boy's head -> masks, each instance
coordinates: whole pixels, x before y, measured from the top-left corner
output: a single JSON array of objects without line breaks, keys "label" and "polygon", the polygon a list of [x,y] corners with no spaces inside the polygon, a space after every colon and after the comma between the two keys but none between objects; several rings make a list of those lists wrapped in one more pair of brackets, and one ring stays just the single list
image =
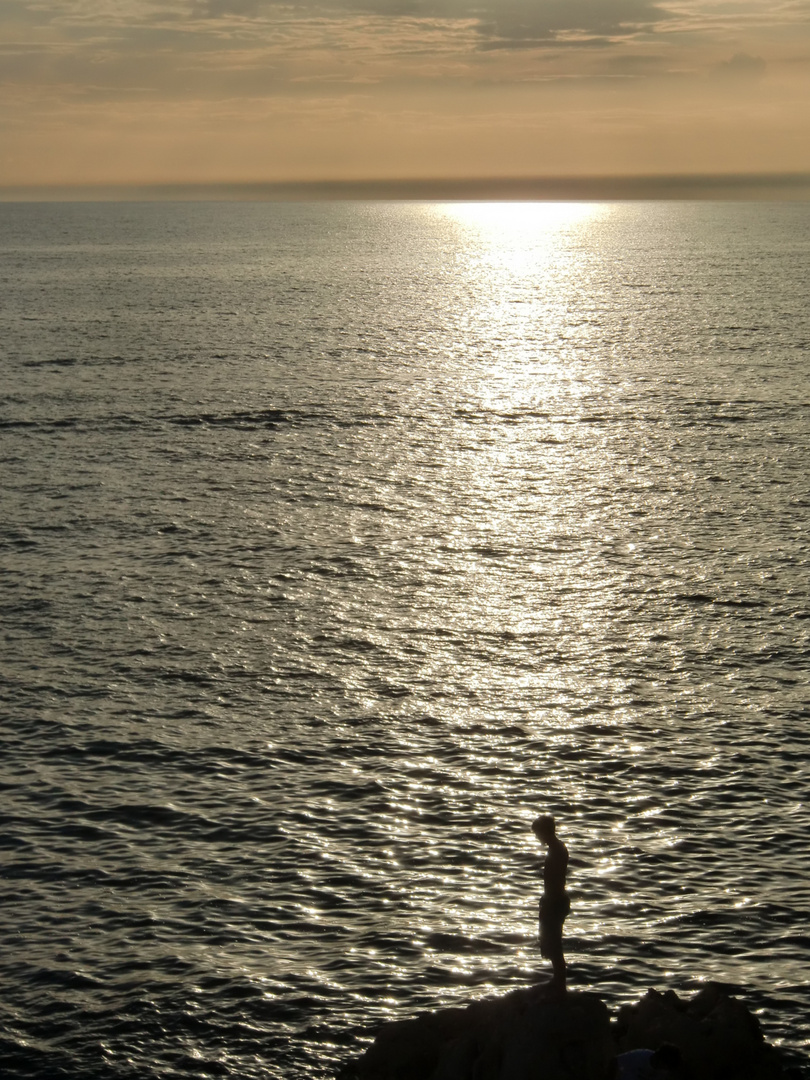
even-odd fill
[{"label": "boy's head", "polygon": [[547,842],[555,837],[555,821],[552,815],[540,815],[532,824],[531,828],[536,837],[542,842]]}]

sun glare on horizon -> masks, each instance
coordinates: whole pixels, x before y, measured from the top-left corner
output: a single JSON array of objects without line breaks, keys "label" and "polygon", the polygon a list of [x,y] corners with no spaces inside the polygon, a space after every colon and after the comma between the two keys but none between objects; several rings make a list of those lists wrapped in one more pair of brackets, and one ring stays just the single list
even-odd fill
[{"label": "sun glare on horizon", "polygon": [[505,244],[521,246],[528,242],[534,242],[602,216],[609,210],[609,205],[597,202],[564,202],[522,201],[510,202],[483,201],[477,202],[437,203],[435,209],[464,227],[479,233],[482,240],[493,239]]},{"label": "sun glare on horizon", "polygon": [[467,234],[470,249],[494,268],[519,278],[527,273],[536,273],[542,266],[551,264],[562,247],[567,247],[575,230],[585,229],[611,212],[611,204],[592,202],[466,202],[436,204],[434,210],[456,225]]}]

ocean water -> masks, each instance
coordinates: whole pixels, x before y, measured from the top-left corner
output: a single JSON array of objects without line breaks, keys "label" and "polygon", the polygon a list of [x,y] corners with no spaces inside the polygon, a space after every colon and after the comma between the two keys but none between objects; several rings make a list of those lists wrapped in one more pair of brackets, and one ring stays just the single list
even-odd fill
[{"label": "ocean water", "polygon": [[379,1021],[533,982],[549,975],[536,944],[539,851],[528,826],[539,812],[554,812],[571,854],[566,942],[571,982],[617,1005],[655,987],[690,991],[709,978],[732,985],[758,1012],[768,1038],[799,1054],[810,1045],[809,435],[810,204],[343,204],[0,204],[1,701],[0,750],[0,1064],[5,1078],[323,1078],[362,1049]]}]

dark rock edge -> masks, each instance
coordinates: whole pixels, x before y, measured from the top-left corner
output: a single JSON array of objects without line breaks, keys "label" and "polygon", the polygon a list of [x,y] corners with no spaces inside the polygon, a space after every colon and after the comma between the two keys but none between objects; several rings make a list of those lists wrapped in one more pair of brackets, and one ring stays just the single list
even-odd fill
[{"label": "dark rock edge", "polygon": [[477,1001],[466,1007],[448,1008],[381,1025],[366,1053],[343,1066],[338,1080],[614,1080],[617,1054],[636,1048],[656,1049],[664,1043],[675,1044],[682,1054],[684,1080],[778,1080],[802,1075],[798,1069],[788,1068],[779,1050],[765,1042],[759,1021],[744,1004],[716,983],[708,983],[689,999],[682,999],[673,991],[649,990],[637,1004],[621,1006],[613,1019],[606,1004],[595,993],[572,991],[562,998],[552,998],[544,984]]}]

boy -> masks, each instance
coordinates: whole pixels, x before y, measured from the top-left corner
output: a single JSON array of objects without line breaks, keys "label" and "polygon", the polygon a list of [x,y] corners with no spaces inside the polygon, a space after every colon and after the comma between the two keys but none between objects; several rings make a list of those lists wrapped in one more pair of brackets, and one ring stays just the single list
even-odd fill
[{"label": "boy", "polygon": [[539,841],[547,846],[548,850],[543,867],[544,891],[539,904],[539,927],[541,955],[552,962],[552,974],[550,988],[553,994],[565,995],[566,990],[566,967],[562,943],[563,923],[570,910],[570,900],[565,887],[567,866],[569,857],[566,847],[557,836],[554,818],[548,814],[537,818],[532,825],[532,830]]}]

